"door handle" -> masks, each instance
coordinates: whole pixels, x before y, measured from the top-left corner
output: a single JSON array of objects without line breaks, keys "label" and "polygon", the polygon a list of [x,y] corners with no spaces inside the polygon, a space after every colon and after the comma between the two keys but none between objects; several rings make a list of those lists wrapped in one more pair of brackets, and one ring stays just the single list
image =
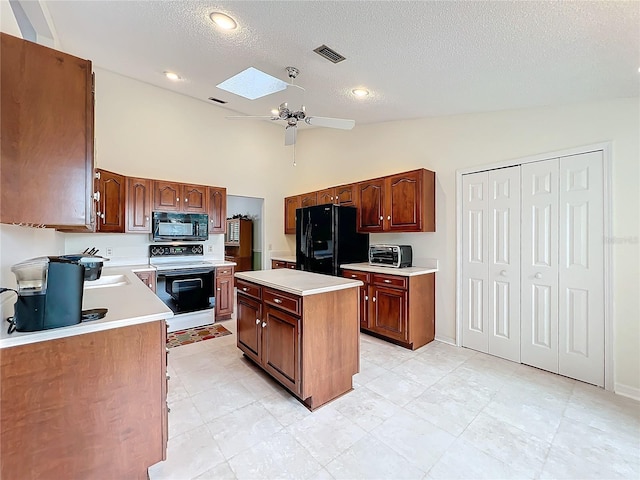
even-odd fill
[{"label": "door handle", "polygon": [[536,279],[540,279],[542,278],[542,274],[539,272],[534,275]]},{"label": "door handle", "polygon": [[506,270],[502,270],[500,273],[501,276],[505,277],[507,276],[507,272]]}]

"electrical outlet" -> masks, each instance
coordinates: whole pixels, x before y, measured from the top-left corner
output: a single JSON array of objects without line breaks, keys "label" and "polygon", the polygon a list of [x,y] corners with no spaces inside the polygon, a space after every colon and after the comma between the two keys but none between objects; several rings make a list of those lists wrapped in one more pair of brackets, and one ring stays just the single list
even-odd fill
[{"label": "electrical outlet", "polygon": [[108,256],[112,256],[113,254],[113,248],[111,247],[106,247],[106,255]]},{"label": "electrical outlet", "polygon": [[207,248],[207,252],[209,253],[213,253],[213,245],[208,245]]}]

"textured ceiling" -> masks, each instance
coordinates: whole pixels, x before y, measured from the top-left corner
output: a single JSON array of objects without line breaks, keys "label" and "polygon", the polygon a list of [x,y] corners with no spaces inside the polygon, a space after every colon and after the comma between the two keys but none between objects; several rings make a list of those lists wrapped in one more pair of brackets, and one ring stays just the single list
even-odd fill
[{"label": "textured ceiling", "polygon": [[[244,114],[265,115],[284,100],[294,106],[304,103],[310,115],[350,118],[361,124],[412,118],[583,102],[639,95],[640,39],[640,1],[500,2],[388,1],[297,1],[286,2],[274,1],[41,1],[51,20],[58,49],[92,60],[94,65],[205,101],[212,96],[229,102],[225,107]],[[214,87],[220,82],[250,66],[287,81],[285,66],[297,66],[302,71],[295,82],[306,90],[292,88],[257,100],[247,100]],[[213,11],[224,11],[236,19],[240,27],[231,33],[217,30],[207,16]],[[335,65],[312,51],[324,43],[347,58]],[[356,100],[349,94],[352,88],[365,85],[372,93],[366,100]],[[175,71],[185,78],[181,83],[171,83],[161,73],[166,70]]]}]

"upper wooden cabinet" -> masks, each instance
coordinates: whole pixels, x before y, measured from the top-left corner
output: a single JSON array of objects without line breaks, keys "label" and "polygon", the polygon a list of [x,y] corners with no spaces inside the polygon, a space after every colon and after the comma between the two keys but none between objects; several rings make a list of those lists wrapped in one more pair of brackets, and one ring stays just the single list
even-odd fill
[{"label": "upper wooden cabinet", "polygon": [[226,232],[226,212],[227,208],[226,205],[226,188],[216,187],[208,187],[209,220],[209,234],[224,233]]},{"label": "upper wooden cabinet", "polygon": [[435,173],[425,169],[412,171],[358,183],[357,188],[358,222],[358,230],[362,232],[435,232]]},{"label": "upper wooden cabinet", "polygon": [[194,185],[156,180],[154,182],[153,207],[153,211],[175,211],[193,213],[208,213],[208,192],[206,186]]},{"label": "upper wooden cabinet", "polygon": [[337,203],[341,205],[350,206],[357,206],[356,199],[356,184],[348,184],[336,187],[335,188],[336,201],[332,203]]},{"label": "upper wooden cabinet", "polygon": [[97,169],[95,176],[95,188],[98,193],[97,201],[98,205],[96,213],[96,231],[104,233],[108,232],[113,233],[123,233],[125,230],[125,192],[126,184],[124,176],[116,173]]},{"label": "upper wooden cabinet", "polygon": [[301,207],[305,207],[314,206],[318,204],[317,199],[317,192],[311,192],[309,193],[300,195],[300,205]]},{"label": "upper wooden cabinet", "polygon": [[151,210],[152,188],[152,180],[148,179],[128,177],[126,180],[126,220],[125,231],[133,233],[151,233]]},{"label": "upper wooden cabinet", "polygon": [[301,207],[301,200],[299,195],[294,196],[285,198],[284,207],[284,218],[285,222],[284,227],[285,234],[296,234],[296,209]]},{"label": "upper wooden cabinet", "polygon": [[0,117],[1,141],[0,156],[0,223],[22,223],[74,229],[94,230],[94,204],[92,200],[94,167],[93,146],[94,139],[93,80],[91,62],[0,32],[0,81],[2,86],[0,94],[1,112]]},{"label": "upper wooden cabinet", "polygon": [[338,203],[336,197],[336,189],[334,187],[323,190],[317,192],[317,204],[320,205],[329,204],[333,204]]}]

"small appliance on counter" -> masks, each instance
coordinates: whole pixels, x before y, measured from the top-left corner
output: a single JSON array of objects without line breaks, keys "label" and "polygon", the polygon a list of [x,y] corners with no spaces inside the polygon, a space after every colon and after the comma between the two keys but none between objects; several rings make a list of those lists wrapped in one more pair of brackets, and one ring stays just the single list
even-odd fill
[{"label": "small appliance on counter", "polygon": [[14,318],[8,319],[12,324],[9,333],[14,329],[20,332],[30,332],[67,326],[77,324],[82,321],[82,305],[85,270],[83,265],[75,261],[61,257],[36,257],[11,266],[11,270],[16,277],[18,298],[15,307]]},{"label": "small appliance on counter", "polygon": [[78,263],[84,267],[84,281],[92,281],[100,278],[104,261],[108,261],[110,259],[99,256],[90,254],[67,254],[59,257],[65,259]]},{"label": "small appliance on counter", "polygon": [[412,265],[412,247],[409,245],[394,245],[380,244],[378,245],[371,245],[369,248],[369,264],[372,265],[398,268],[411,267]]}]

